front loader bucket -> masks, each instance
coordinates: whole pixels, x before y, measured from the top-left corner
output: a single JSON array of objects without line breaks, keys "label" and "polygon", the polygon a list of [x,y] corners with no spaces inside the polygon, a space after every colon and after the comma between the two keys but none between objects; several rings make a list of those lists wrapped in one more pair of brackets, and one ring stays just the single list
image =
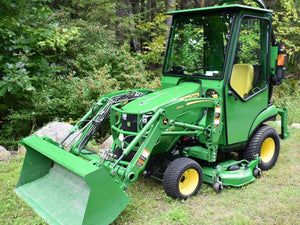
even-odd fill
[{"label": "front loader bucket", "polygon": [[110,175],[108,169],[104,166],[96,166],[87,161],[68,152],[62,149],[56,145],[36,136],[31,136],[22,140],[22,142],[27,149],[19,181],[15,190],[18,195],[24,200],[42,217],[50,224],[102,224],[108,224],[114,221],[127,205],[130,200],[124,190],[122,190],[120,182]]}]

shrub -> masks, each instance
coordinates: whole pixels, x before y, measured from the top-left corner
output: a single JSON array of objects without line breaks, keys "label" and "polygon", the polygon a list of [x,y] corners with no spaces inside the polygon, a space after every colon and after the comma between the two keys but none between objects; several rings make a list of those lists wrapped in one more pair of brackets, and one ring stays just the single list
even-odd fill
[{"label": "shrub", "polygon": [[273,101],[276,106],[287,107],[288,111],[288,122],[289,124],[294,123],[298,123],[300,122],[299,118],[300,110],[300,105],[299,100],[300,96],[300,92],[299,85],[300,87],[300,82],[299,80],[291,79],[286,79],[281,86],[277,87],[274,88],[274,94],[272,98]]},{"label": "shrub", "polygon": [[[26,98],[21,96],[16,96],[14,101],[18,107],[6,107],[7,103],[0,106],[6,109],[7,114],[2,116],[2,127],[5,131],[0,133],[0,141],[8,146],[14,147],[15,144],[14,139],[18,140],[22,137],[28,135],[31,130],[53,120],[64,121],[76,121],[96,102],[98,98],[104,94],[120,90],[139,88],[157,87],[157,79],[154,82],[146,80],[146,74],[142,62],[134,58],[129,52],[127,46],[118,47],[117,43],[111,40],[115,39],[114,33],[106,29],[106,27],[96,23],[89,23],[79,20],[71,23],[64,18],[62,27],[76,27],[79,33],[71,38],[69,42],[64,45],[64,50],[52,62],[59,69],[48,75],[38,80],[38,85],[32,85],[29,81],[28,88],[30,91]],[[20,74],[16,73],[11,75],[16,79],[19,77],[25,78]],[[26,89],[26,84],[20,85]],[[61,12],[61,16],[66,15]],[[19,67],[24,66],[21,63]]]}]

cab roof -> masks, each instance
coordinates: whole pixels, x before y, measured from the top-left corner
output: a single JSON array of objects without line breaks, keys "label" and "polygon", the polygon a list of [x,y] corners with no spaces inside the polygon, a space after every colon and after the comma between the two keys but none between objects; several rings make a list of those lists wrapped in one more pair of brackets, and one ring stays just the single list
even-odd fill
[{"label": "cab roof", "polygon": [[167,12],[166,15],[181,15],[194,14],[198,14],[210,12],[229,11],[239,11],[244,10],[252,12],[261,13],[271,13],[274,11],[267,9],[261,8],[248,6],[244,5],[236,4],[232,4],[228,5],[224,5],[208,7],[200,8],[189,9],[174,11]]}]

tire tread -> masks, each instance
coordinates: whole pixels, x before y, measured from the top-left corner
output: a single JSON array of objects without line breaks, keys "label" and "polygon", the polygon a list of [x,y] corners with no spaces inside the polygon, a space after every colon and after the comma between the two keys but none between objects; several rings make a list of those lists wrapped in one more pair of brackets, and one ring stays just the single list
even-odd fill
[{"label": "tire tread", "polygon": [[275,151],[275,158],[273,158],[271,162],[267,166],[262,164],[261,163],[259,167],[264,170],[267,170],[274,166],[277,160],[279,153],[280,143],[279,136],[276,130],[273,128],[267,125],[262,125],[257,131],[251,139],[246,149],[245,149],[239,153],[240,160],[241,159],[245,159],[249,161],[253,160],[257,154],[260,156],[260,152],[261,146],[264,140],[268,137],[272,137],[275,142],[276,146],[277,149],[278,147],[278,151]]},{"label": "tire tread", "polygon": [[[169,196],[176,199],[186,199],[186,198],[196,194],[200,188],[202,184],[203,180],[203,177],[202,170],[199,164],[195,161],[189,158],[178,158],[171,162],[167,168],[164,173],[163,180],[163,186],[166,193]],[[179,180],[183,172],[184,171],[189,168],[194,168],[199,172],[199,182],[198,187],[197,187],[195,192],[188,196],[182,196],[178,189]]]}]

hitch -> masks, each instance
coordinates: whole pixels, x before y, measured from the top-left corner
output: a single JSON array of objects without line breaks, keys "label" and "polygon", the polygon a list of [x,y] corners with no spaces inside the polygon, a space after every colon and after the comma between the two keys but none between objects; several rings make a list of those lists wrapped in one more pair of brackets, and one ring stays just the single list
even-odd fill
[{"label": "hitch", "polygon": [[288,119],[288,115],[287,108],[285,107],[280,108],[282,109],[278,109],[278,114],[280,115],[281,119],[281,133],[279,135],[281,139],[286,140],[290,135],[290,131],[289,133],[287,123]]}]

